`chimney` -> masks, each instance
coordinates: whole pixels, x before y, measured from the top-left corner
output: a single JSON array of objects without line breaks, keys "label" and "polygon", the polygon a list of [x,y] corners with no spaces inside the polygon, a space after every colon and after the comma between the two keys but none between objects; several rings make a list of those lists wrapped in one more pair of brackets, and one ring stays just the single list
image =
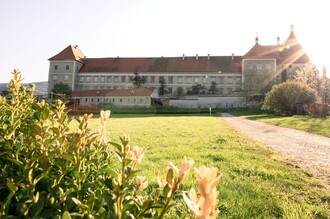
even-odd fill
[{"label": "chimney", "polygon": [[198,60],[198,54],[196,54],[196,60]]},{"label": "chimney", "polygon": [[183,60],[185,60],[185,54],[183,54],[182,59]]},{"label": "chimney", "polygon": [[234,53],[232,53],[232,60],[234,60]]},{"label": "chimney", "polygon": [[210,54],[208,54],[208,60],[210,60]]}]

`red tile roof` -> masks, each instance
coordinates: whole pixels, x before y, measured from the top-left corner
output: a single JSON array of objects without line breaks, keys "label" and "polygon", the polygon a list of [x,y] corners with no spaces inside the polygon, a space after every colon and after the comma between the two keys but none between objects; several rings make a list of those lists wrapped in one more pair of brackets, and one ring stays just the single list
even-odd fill
[{"label": "red tile roof", "polygon": [[56,55],[48,59],[51,61],[56,60],[73,60],[82,62],[85,58],[85,56],[81,50],[79,49],[77,45],[73,46],[74,45],[70,45]]},{"label": "red tile roof", "polygon": [[181,57],[173,57],[165,58],[167,57],[151,58],[88,58],[84,61],[84,65],[79,71],[79,73],[83,73],[116,72],[161,72],[173,72],[177,73],[184,72],[219,72],[219,71],[231,73],[241,73],[241,64],[242,56],[235,56],[233,60],[231,56],[210,56],[210,58],[204,56],[202,57],[198,57],[198,61],[195,57],[185,57],[184,61]]},{"label": "red tile roof", "polygon": [[133,88],[131,89],[123,89],[103,90],[89,90],[77,91],[73,91],[71,96],[76,97],[98,96],[151,96],[152,94],[156,89],[157,88]]}]

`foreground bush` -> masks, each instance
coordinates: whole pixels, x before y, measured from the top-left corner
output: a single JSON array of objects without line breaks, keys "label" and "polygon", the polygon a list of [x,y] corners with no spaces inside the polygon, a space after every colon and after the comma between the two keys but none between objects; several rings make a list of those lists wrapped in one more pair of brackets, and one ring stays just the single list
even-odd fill
[{"label": "foreground bush", "polygon": [[138,176],[138,166],[141,162],[144,155],[144,149],[137,146],[131,146],[128,137],[124,135],[120,137],[120,142],[116,143],[108,139],[106,135],[106,126],[110,111],[101,111],[101,128],[97,131],[91,131],[88,127],[88,123],[92,116],[87,114],[77,119],[79,123],[77,130],[73,131],[67,128],[71,121],[66,112],[64,103],[57,101],[55,105],[50,105],[44,102],[35,102],[33,94],[34,87],[27,89],[21,85],[21,77],[19,72],[13,71],[14,79],[9,83],[10,99],[0,97],[0,164],[2,173],[0,177],[0,218],[7,218],[141,218],[160,218],[167,217],[171,209],[179,205],[176,200],[183,197],[191,211],[180,213],[180,217],[190,216],[192,218],[216,218],[218,214],[217,207],[218,203],[216,185],[219,180],[215,168],[199,167],[196,171],[199,193],[193,190],[189,192],[189,198],[179,189],[182,182],[194,162],[185,158],[179,168],[170,162],[164,172],[164,176],[158,178],[159,188],[155,189],[148,188],[148,184],[143,176]]},{"label": "foreground bush", "polygon": [[313,89],[306,85],[298,82],[289,81],[276,85],[274,85],[270,91],[266,95],[262,108],[264,110],[269,110],[278,113],[283,113],[291,115],[296,112],[296,98],[300,95],[303,101],[305,109],[310,106],[315,102],[317,98],[317,94]]}]

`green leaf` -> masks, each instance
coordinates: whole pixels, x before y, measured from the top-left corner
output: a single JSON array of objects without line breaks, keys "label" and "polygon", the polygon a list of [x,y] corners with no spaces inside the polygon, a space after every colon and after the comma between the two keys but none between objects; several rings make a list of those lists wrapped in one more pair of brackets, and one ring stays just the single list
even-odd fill
[{"label": "green leaf", "polygon": [[81,209],[84,210],[88,210],[89,209],[87,205],[83,204],[79,199],[73,197],[71,198],[74,203]]},{"label": "green leaf", "polygon": [[174,173],[173,169],[169,169],[167,173],[166,178],[167,183],[171,183],[172,182],[174,177]]},{"label": "green leaf", "polygon": [[170,188],[167,183],[164,187],[163,192],[163,196],[166,197],[167,197],[167,196],[170,191]]},{"label": "green leaf", "polygon": [[95,201],[95,195],[93,192],[88,199],[87,202],[88,208],[89,206],[89,208],[90,213],[93,209]]},{"label": "green leaf", "polygon": [[123,162],[122,161],[121,153],[116,151],[114,151],[114,155],[115,154],[119,161],[119,162]]},{"label": "green leaf", "polygon": [[5,211],[6,212],[9,206],[10,202],[12,198],[15,193],[16,192],[11,192],[6,198],[6,199],[3,205],[3,211]]},{"label": "green leaf", "polygon": [[44,107],[41,113],[41,119],[43,120],[47,120],[49,116],[49,108],[48,107]]},{"label": "green leaf", "polygon": [[67,211],[65,211],[62,216],[62,219],[71,219],[70,213]]},{"label": "green leaf", "polygon": [[12,179],[7,179],[7,181],[6,185],[8,189],[12,192],[16,192],[18,188],[11,180]]},{"label": "green leaf", "polygon": [[39,199],[37,203],[33,205],[30,209],[31,216],[39,216],[41,212],[43,209],[45,200],[41,198],[42,199]]},{"label": "green leaf", "polygon": [[143,202],[142,209],[147,210],[151,208],[153,203],[153,200],[147,200]]},{"label": "green leaf", "polygon": [[68,162],[73,162],[74,160],[73,156],[72,155],[62,154],[61,157],[65,160],[70,161]]},{"label": "green leaf", "polygon": [[107,168],[103,170],[104,172],[105,173],[113,177],[113,178],[117,178],[117,177],[119,173],[118,173],[110,167]]},{"label": "green leaf", "polygon": [[110,142],[110,144],[116,147],[119,152],[123,151],[123,146],[120,144],[114,142]]},{"label": "green leaf", "polygon": [[7,158],[7,159],[17,165],[22,169],[23,169],[23,163],[21,161],[9,158]]}]

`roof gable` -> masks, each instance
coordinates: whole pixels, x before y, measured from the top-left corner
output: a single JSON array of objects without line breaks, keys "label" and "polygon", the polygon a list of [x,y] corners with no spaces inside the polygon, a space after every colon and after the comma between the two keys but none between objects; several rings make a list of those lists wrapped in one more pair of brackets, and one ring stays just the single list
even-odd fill
[{"label": "roof gable", "polygon": [[51,61],[58,60],[71,60],[78,61],[82,62],[85,58],[85,56],[81,50],[79,49],[77,45],[73,46],[74,45],[70,45],[67,47],[59,53],[54,56],[48,59]]}]

